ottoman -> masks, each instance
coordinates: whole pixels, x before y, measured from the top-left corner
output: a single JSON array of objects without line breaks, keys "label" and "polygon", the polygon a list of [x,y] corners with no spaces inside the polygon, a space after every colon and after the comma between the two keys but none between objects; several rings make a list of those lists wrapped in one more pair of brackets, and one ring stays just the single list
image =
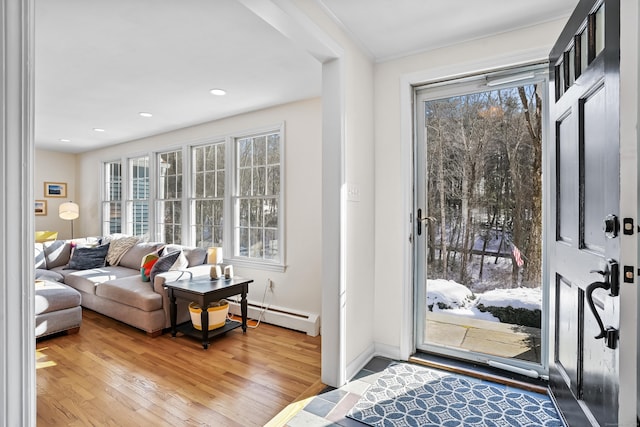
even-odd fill
[{"label": "ottoman", "polygon": [[79,331],[82,319],[81,296],[79,292],[72,288],[62,283],[51,281],[43,281],[37,280],[35,287],[35,323],[36,327],[35,334],[37,338],[63,331],[70,333],[75,333]]}]

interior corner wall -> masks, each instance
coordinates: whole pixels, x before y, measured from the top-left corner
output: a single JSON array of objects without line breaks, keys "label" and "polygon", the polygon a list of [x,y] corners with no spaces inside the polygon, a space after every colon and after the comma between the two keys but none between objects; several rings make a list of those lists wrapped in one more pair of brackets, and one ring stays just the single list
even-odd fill
[{"label": "interior corner wall", "polygon": [[[71,239],[71,223],[67,220],[60,219],[58,215],[59,204],[70,201],[80,203],[76,196],[76,181],[75,177],[76,165],[76,154],[39,150],[35,150],[34,189],[34,200],[45,200],[47,207],[47,215],[35,215],[35,230],[46,231],[57,231],[59,239]],[[61,182],[67,184],[67,197],[62,198],[56,197],[44,197],[44,182]],[[79,219],[74,221],[74,237],[83,236],[80,226],[84,213],[81,205]]]},{"label": "interior corner wall", "polygon": [[406,359],[414,349],[413,328],[412,247],[408,238],[412,230],[408,217],[413,208],[412,177],[408,171],[411,167],[412,139],[411,85],[534,60],[544,60],[567,20],[565,18],[551,22],[377,64],[375,70],[374,90],[375,158],[375,315],[374,324],[376,352],[389,357]]},{"label": "interior corner wall", "polygon": [[374,209],[374,146],[373,123],[373,63],[363,56],[353,53],[346,62],[346,98],[345,107],[346,115],[345,140],[345,187],[343,193],[346,215],[344,272],[346,295],[345,307],[346,377],[351,378],[373,354],[374,320],[374,264],[375,253],[374,242],[374,226],[376,213]]},{"label": "interior corner wall", "polygon": [[[286,269],[284,273],[236,267],[236,274],[254,279],[249,291],[249,301],[261,303],[265,295],[265,303],[287,309],[320,315],[321,309],[321,162],[321,101],[319,97],[222,119],[78,155],[77,186],[76,194],[81,206],[81,229],[84,235],[101,235],[100,199],[101,195],[100,172],[103,162],[174,149],[199,141],[212,140],[234,134],[285,123],[285,167]],[[268,278],[274,282],[274,291],[265,293]]]},{"label": "interior corner wall", "polygon": [[[306,14],[344,50],[340,60],[340,86],[342,93],[331,94],[339,97],[343,106],[342,129],[343,133],[342,152],[343,159],[335,163],[342,164],[343,170],[335,170],[334,174],[342,174],[341,203],[341,240],[340,244],[341,258],[340,284],[325,284],[331,293],[336,288],[336,295],[326,295],[323,301],[330,301],[331,307],[323,307],[323,311],[335,308],[337,316],[341,316],[342,336],[331,343],[341,342],[336,349],[331,347],[330,351],[339,353],[345,365],[338,368],[344,370],[337,375],[338,381],[348,379],[355,375],[374,354],[374,220],[376,214],[374,210],[374,186],[373,61],[318,5],[314,0],[296,2],[296,6]],[[326,360],[327,356],[323,341],[323,381],[328,381]]]}]

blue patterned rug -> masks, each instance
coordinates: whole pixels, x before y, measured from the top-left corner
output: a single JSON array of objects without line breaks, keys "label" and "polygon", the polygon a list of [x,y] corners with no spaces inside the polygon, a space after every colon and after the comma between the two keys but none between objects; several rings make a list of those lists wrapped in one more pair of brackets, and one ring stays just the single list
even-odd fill
[{"label": "blue patterned rug", "polygon": [[560,427],[564,426],[552,402],[547,396],[473,378],[407,363],[391,363],[348,413],[347,417],[375,427],[403,427],[407,426],[434,427],[463,427],[473,426]]}]

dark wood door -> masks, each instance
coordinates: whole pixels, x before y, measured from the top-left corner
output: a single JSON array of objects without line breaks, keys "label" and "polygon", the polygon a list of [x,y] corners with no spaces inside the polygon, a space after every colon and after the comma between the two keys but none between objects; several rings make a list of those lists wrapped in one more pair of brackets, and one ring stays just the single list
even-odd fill
[{"label": "dark wood door", "polygon": [[619,0],[581,0],[550,54],[550,117],[553,136],[551,142],[551,217],[549,223],[554,230],[549,248],[549,267],[551,299],[550,387],[561,411],[570,425],[581,426],[593,425],[618,426],[619,392],[619,298],[617,290],[620,274],[616,261],[620,257],[619,217],[619,38]]}]

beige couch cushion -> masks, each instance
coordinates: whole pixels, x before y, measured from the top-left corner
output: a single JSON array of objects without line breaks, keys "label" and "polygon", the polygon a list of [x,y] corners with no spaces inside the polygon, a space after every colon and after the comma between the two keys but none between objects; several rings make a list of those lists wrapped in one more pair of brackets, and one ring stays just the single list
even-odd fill
[{"label": "beige couch cushion", "polygon": [[152,242],[148,243],[138,243],[132,247],[124,254],[120,260],[119,265],[126,268],[134,269],[139,272],[140,270],[142,260],[144,256],[155,251],[159,248],[163,246],[163,243]]},{"label": "beige couch cushion", "polygon": [[106,262],[110,265],[114,266],[118,265],[121,259],[128,250],[132,247],[139,242],[139,237],[135,236],[130,236],[121,238],[110,240],[108,250],[106,257]]},{"label": "beige couch cushion", "polygon": [[68,285],[76,289],[86,293],[92,294],[96,293],[95,289],[96,285],[107,281],[127,277],[135,277],[139,278],[140,274],[135,270],[118,266],[110,266],[106,267],[86,270],[66,270],[61,267],[53,269],[64,276],[64,282]]},{"label": "beige couch cushion", "polygon": [[45,256],[44,247],[43,243],[35,243],[34,250],[34,267],[37,269],[45,269],[47,268],[46,264],[46,260]]},{"label": "beige couch cushion", "polygon": [[191,267],[204,264],[206,260],[207,254],[207,250],[202,248],[183,246],[181,245],[170,244],[165,246],[165,251],[162,253],[165,254],[170,253],[174,251],[182,251],[188,261],[188,267]]},{"label": "beige couch cushion", "polygon": [[66,265],[69,260],[71,252],[71,244],[62,240],[57,240],[53,241],[45,242],[43,244],[46,261],[47,268],[50,269],[60,266]]},{"label": "beige couch cushion", "polygon": [[45,281],[41,284],[36,284],[35,297],[35,315],[52,312],[74,307],[81,305],[81,294],[73,288],[61,283]]},{"label": "beige couch cushion", "polygon": [[152,290],[150,284],[142,281],[140,275],[137,275],[104,282],[96,287],[96,295],[103,298],[108,299],[137,308],[144,311],[152,311],[162,309],[162,296]]}]

